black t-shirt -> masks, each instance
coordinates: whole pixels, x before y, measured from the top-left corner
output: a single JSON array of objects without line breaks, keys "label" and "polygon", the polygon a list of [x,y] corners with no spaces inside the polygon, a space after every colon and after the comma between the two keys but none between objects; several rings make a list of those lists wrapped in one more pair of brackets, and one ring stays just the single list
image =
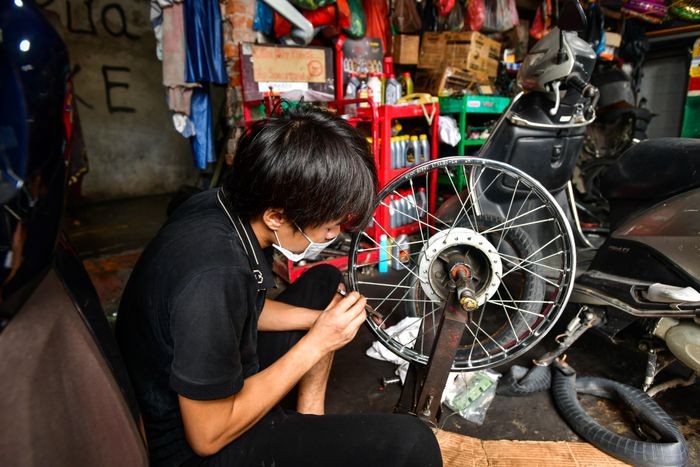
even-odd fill
[{"label": "black t-shirt", "polygon": [[194,196],[179,207],[146,248],[136,264],[124,292],[118,314],[116,334],[134,386],[143,416],[152,465],[178,465],[194,454],[185,439],[177,395],[197,400],[223,399],[240,391],[244,379],[259,371],[256,350],[258,317],[265,299],[265,289],[274,286],[274,280],[267,260],[249,224],[241,221],[231,209],[222,193],[212,190]]}]

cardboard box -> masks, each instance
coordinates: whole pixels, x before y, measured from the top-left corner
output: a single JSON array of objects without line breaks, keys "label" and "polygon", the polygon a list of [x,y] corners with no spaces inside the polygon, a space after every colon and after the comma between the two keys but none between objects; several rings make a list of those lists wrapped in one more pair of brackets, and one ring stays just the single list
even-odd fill
[{"label": "cardboard box", "polygon": [[423,35],[418,66],[422,68],[436,69],[447,66],[474,72],[482,72],[493,78],[496,76],[500,58],[501,44],[477,32],[469,32],[427,33]]},{"label": "cardboard box", "polygon": [[492,85],[491,79],[485,73],[476,71],[470,71],[447,66],[444,66],[438,69],[418,69],[416,75],[414,86],[417,92],[427,92],[433,95],[442,96],[457,94],[462,94],[466,91],[471,92],[477,92],[480,86],[488,86]]},{"label": "cardboard box", "polygon": [[416,65],[419,60],[419,54],[420,36],[414,35],[398,35],[393,38],[393,60],[395,64],[410,65]]},{"label": "cardboard box", "polygon": [[446,34],[437,32],[426,32],[422,35],[419,58],[418,67],[431,69],[440,68],[444,62],[446,45]]}]

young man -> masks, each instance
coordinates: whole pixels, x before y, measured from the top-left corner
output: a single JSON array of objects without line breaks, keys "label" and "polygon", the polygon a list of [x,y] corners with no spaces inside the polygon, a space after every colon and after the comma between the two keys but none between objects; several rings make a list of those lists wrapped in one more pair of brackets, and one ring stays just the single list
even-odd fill
[{"label": "young man", "polygon": [[293,260],[312,256],[338,235],[341,224],[358,227],[370,216],[377,182],[373,159],[363,138],[346,122],[318,109],[301,106],[253,128],[241,138],[231,170],[221,189],[195,195],[178,209],[144,251],[129,280],[120,306],[116,333],[140,403],[152,465],[291,466],[441,466],[440,450],[431,430],[415,418],[399,415],[324,415],[323,403],[333,352],[351,341],[366,317],[365,299],[354,291],[343,298],[335,291],[343,286],[341,274],[335,268],[317,266],[305,274],[274,300],[264,298],[267,289],[275,285],[266,255],[272,246]]}]

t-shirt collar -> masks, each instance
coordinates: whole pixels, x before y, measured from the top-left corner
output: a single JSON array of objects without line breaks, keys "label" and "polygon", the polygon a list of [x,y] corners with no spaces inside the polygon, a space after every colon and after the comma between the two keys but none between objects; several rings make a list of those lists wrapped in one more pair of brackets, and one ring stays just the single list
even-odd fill
[{"label": "t-shirt collar", "polygon": [[223,190],[219,189],[217,192],[217,198],[222,208],[230,220],[238,238],[248,258],[249,263],[258,285],[258,290],[274,288],[276,286],[273,274],[260,245],[249,222],[244,222],[233,210]]}]

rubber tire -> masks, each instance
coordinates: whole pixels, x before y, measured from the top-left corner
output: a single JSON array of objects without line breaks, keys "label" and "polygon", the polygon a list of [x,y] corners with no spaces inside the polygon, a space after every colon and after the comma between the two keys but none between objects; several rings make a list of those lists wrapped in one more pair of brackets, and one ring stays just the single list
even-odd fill
[{"label": "rubber tire", "polygon": [[503,376],[499,382],[496,393],[503,396],[520,397],[550,389],[551,385],[551,370],[549,366],[543,366],[533,365],[530,369],[517,365],[513,365],[510,369],[508,373]]},{"label": "rubber tire", "polygon": [[[645,466],[684,466],[688,464],[688,450],[686,441],[674,422],[662,408],[645,393],[633,387],[603,378],[583,377],[577,380],[575,372],[569,367],[554,366],[552,378],[552,392],[555,403],[562,417],[576,433],[596,447],[616,458],[634,465]],[[649,442],[630,439],[619,435],[603,427],[584,411],[577,399],[577,392],[619,401],[632,410],[638,420],[652,428],[661,436],[662,442]]]},{"label": "rubber tire", "polygon": [[[528,257],[535,249],[529,236],[524,230],[518,227],[509,229],[504,237],[505,241],[519,250],[518,255],[523,258]],[[540,301],[544,299],[545,293],[545,286],[541,280],[536,280],[532,275],[526,274],[525,279],[524,292],[520,298],[524,300]],[[479,230],[487,229],[502,223],[503,219],[497,216],[483,214],[476,217]],[[520,335],[537,320],[537,316],[528,314],[512,323]],[[512,331],[505,327],[503,332],[490,336],[496,341],[502,344],[512,338]],[[526,311],[537,312],[540,305],[534,304],[525,304],[520,307]],[[489,351],[495,351],[499,348],[488,339],[481,344]],[[541,273],[541,269],[534,265],[530,265],[523,268]],[[460,226],[469,227],[469,222],[465,220]],[[477,347],[477,355],[483,351]],[[464,354],[468,353],[466,349],[459,352]]]}]

